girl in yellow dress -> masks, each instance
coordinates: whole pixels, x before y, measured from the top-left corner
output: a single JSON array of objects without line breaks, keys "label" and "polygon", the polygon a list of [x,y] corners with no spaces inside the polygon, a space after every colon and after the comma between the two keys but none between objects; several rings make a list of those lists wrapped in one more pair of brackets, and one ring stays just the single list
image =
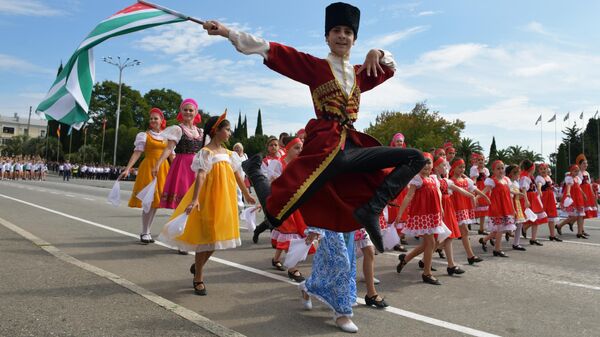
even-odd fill
[{"label": "girl in yellow dress", "polygon": [[195,155],[191,166],[196,175],[195,183],[190,188],[171,217],[173,219],[185,212],[189,215],[183,233],[175,237],[169,237],[168,232],[163,230],[160,240],[166,243],[177,247],[181,250],[195,251],[195,263],[190,269],[194,274],[193,288],[197,295],[206,295],[206,288],[203,281],[203,267],[215,250],[234,248],[241,245],[239,226],[236,182],[247,202],[256,203],[250,195],[240,174],[241,170],[241,161],[223,145],[231,136],[230,122],[225,119],[226,112],[219,117],[211,117],[207,122],[204,128],[204,138],[208,135],[211,140],[205,139],[203,144],[208,144]]},{"label": "girl in yellow dress", "polygon": [[[135,196],[154,179],[151,171],[157,162],[167,145],[167,141],[160,134],[167,124],[162,111],[157,108],[151,108],[150,113],[149,130],[145,132],[141,132],[137,134],[134,144],[134,151],[125,169],[121,174],[118,179],[124,178],[128,176],[132,168],[143,153],[144,157],[138,169],[138,172],[128,206],[134,208],[142,208],[141,200]],[[150,230],[157,208],[159,208],[160,200],[167,174],[169,170],[169,162],[165,161],[160,166],[157,175],[157,180],[153,203],[148,213],[142,212],[142,231],[140,235],[140,240],[142,244],[154,243]]]}]

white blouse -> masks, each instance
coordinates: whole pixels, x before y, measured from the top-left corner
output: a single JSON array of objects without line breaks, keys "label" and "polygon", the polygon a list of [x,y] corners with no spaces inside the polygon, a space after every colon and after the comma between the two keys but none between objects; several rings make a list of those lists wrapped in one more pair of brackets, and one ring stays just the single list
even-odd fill
[{"label": "white blouse", "polygon": [[[136,135],[136,137],[134,143],[134,151],[144,151],[147,138],[147,132],[141,132]],[[150,133],[153,139],[161,141],[166,139],[161,135],[160,131],[159,133],[155,132],[151,130],[149,130]]]},{"label": "white blouse", "polygon": [[183,134],[182,129],[185,130],[187,136],[196,139],[203,137],[203,130],[196,127],[192,130],[190,130],[185,127],[181,127],[178,125],[168,126],[165,130],[163,130],[161,134],[165,139],[173,141],[177,143],[179,142]]},{"label": "white blouse", "polygon": [[227,153],[215,153],[205,148],[203,148],[195,155],[191,165],[191,169],[195,172],[202,171],[209,173],[215,163],[222,161],[228,162],[231,166],[234,172],[241,171],[241,162],[238,156],[234,156]]}]

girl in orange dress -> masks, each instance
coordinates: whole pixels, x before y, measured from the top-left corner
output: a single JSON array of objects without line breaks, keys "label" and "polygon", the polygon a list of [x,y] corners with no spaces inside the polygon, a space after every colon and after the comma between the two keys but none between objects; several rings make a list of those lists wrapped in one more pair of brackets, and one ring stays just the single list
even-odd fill
[{"label": "girl in orange dress", "polygon": [[[119,177],[121,179],[128,176],[132,168],[143,153],[144,157],[139,166],[135,182],[129,202],[129,207],[136,208],[142,208],[141,200],[136,197],[139,192],[153,180],[152,169],[154,167],[167,145],[167,140],[161,135],[161,131],[165,129],[166,123],[163,113],[159,108],[151,108],[149,116],[149,130],[145,132],[141,132],[137,134],[134,145],[134,151],[126,167]],[[157,181],[154,196],[154,200],[148,213],[142,211],[142,230],[140,236],[140,240],[142,244],[154,243],[150,230],[156,211],[160,206],[160,198],[162,194],[168,172],[170,167],[169,162],[163,161],[158,170],[156,176]]]},{"label": "girl in orange dress", "polygon": [[508,231],[512,231],[516,229],[515,222],[515,213],[510,190],[510,179],[505,176],[505,170],[504,163],[497,159],[492,165],[493,177],[486,178],[483,193],[489,193],[490,197],[490,202],[489,213],[487,221],[487,228],[490,234],[479,240],[484,251],[487,251],[487,241],[495,239],[493,255],[501,257],[508,257],[502,250],[502,242],[501,238],[503,233]]},{"label": "girl in orange dress", "polygon": [[403,229],[403,233],[409,236],[421,236],[421,244],[408,253],[399,255],[400,262],[397,266],[397,272],[400,273],[404,266],[413,258],[421,253],[425,254],[422,261],[423,270],[422,279],[424,283],[438,285],[442,284],[432,274],[432,257],[436,244],[434,235],[437,235],[439,242],[443,241],[453,233],[443,224],[443,211],[439,181],[436,177],[431,175],[433,164],[433,156],[429,153],[424,153],[426,163],[419,173],[409,182],[407,194],[400,207],[399,213],[401,214],[408,210],[409,213],[407,222]]}]

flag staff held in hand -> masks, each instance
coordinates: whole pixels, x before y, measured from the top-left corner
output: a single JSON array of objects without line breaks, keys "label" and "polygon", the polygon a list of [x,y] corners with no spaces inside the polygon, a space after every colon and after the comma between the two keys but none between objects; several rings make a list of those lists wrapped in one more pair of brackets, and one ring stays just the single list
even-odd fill
[{"label": "flag staff held in hand", "polygon": [[138,4],[139,3],[156,8],[165,12],[179,17],[183,19],[187,20],[203,25],[204,21],[191,17],[181,13],[162,6],[154,4],[153,3],[141,0],[138,0]]}]

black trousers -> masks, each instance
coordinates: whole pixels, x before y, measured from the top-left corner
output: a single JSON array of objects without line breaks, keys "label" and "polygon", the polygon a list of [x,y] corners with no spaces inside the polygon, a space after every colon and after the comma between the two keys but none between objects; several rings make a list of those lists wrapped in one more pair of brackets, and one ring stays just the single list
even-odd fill
[{"label": "black trousers", "polygon": [[267,219],[276,228],[327,182],[339,174],[353,172],[366,173],[387,168],[394,168],[391,173],[387,175],[382,184],[378,187],[369,201],[361,207],[365,207],[375,214],[380,214],[389,201],[396,197],[408,183],[425,165],[425,159],[420,151],[413,149],[405,149],[385,146],[362,148],[347,140],[344,150],[340,150],[328,167],[315,180],[297,202],[279,219],[268,213],[266,206],[266,200],[271,191],[267,178],[259,170],[251,170],[247,173],[255,188],[257,195]]}]

